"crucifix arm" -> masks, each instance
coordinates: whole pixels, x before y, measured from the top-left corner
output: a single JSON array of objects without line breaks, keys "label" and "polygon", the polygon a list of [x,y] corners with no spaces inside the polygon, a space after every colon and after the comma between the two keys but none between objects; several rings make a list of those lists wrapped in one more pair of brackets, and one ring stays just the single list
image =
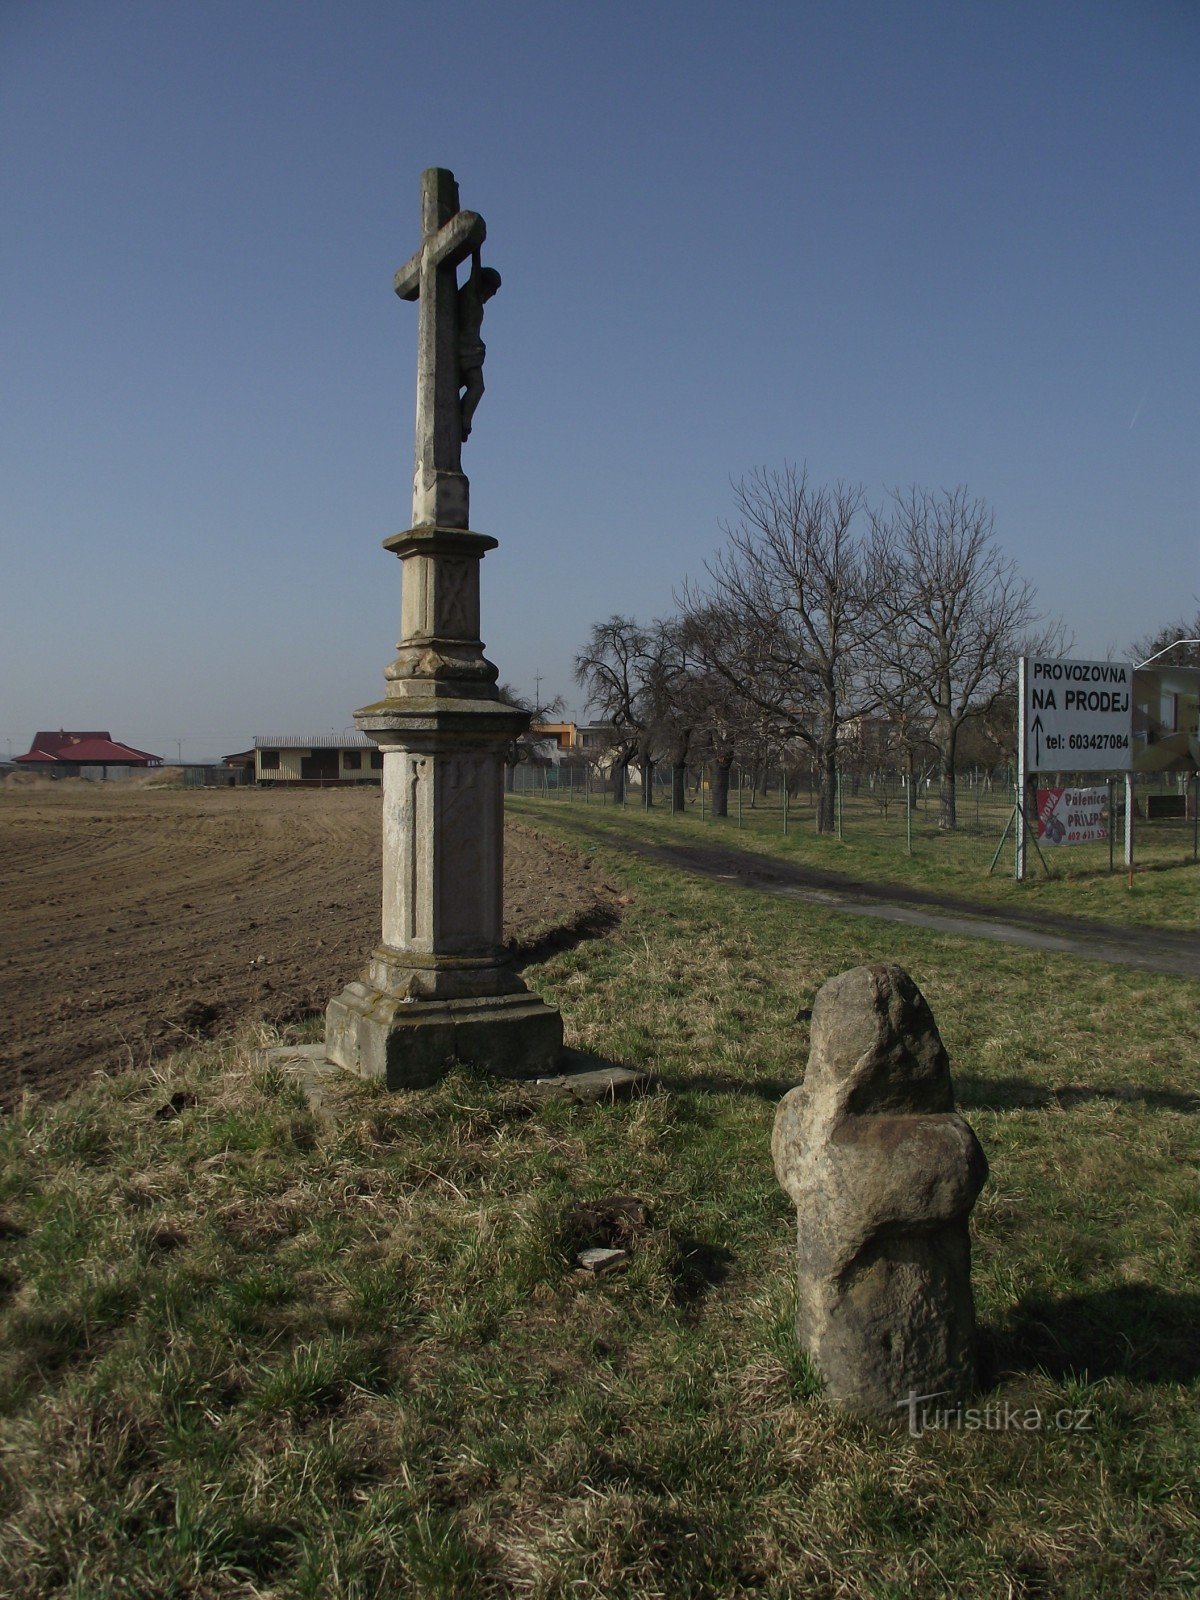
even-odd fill
[{"label": "crucifix arm", "polygon": [[417,251],[404,266],[395,273],[394,280],[395,293],[401,298],[411,301],[418,299],[422,257],[423,251]]},{"label": "crucifix arm", "polygon": [[429,251],[429,267],[455,266],[482,246],[486,233],[484,221],[477,213],[461,210],[450,218],[426,244],[395,274],[394,287],[398,296],[409,301],[419,299],[422,268]]}]

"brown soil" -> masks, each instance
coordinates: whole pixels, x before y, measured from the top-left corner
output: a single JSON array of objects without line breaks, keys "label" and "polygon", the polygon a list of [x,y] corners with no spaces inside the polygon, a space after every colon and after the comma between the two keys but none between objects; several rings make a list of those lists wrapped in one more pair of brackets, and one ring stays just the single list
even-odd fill
[{"label": "brown soil", "polygon": [[[380,791],[186,790],[66,782],[0,786],[0,986],[4,1031],[0,1041],[0,1103],[11,1106],[25,1091],[61,1096],[94,1071],[144,1064],[194,1039],[221,1033],[248,1018],[283,1024],[318,1012],[362,967],[379,934]],[[603,927],[614,918],[616,897],[579,856],[510,823],[506,831],[505,935],[519,957],[530,958],[572,936]]]}]

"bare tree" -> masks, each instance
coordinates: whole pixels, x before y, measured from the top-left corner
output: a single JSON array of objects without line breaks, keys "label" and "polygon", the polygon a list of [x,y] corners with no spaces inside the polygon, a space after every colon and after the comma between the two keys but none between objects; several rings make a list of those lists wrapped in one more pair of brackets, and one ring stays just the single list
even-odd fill
[{"label": "bare tree", "polygon": [[730,680],[715,672],[707,672],[696,686],[703,697],[702,747],[712,762],[710,799],[712,817],[727,817],[732,767],[744,745],[748,726],[757,708],[747,702]]},{"label": "bare tree", "polygon": [[1000,700],[1012,693],[1020,653],[1048,648],[1054,627],[1035,639],[1030,634],[1042,621],[1036,611],[1034,589],[995,542],[993,511],[961,486],[949,492],[913,488],[893,493],[889,510],[873,515],[874,606],[877,618],[871,645],[875,674],[885,703],[903,706],[925,724],[928,738],[936,750],[940,776],[940,828],[955,829],[957,744],[964,722],[972,716],[987,718]]},{"label": "bare tree", "polygon": [[686,778],[689,759],[703,728],[705,717],[705,699],[688,629],[679,617],[656,620],[651,626],[643,675],[645,710],[649,723],[647,737],[654,761],[668,760],[672,772],[671,809],[675,814],[686,810]]},{"label": "bare tree", "polygon": [[1130,653],[1135,665],[1158,657],[1157,665],[1200,666],[1200,611],[1199,608],[1191,622],[1181,619],[1139,639],[1130,646]]},{"label": "bare tree", "polygon": [[748,713],[764,714],[779,738],[798,738],[812,751],[818,774],[818,831],[833,832],[839,731],[847,721],[867,714],[877,702],[863,669],[864,635],[869,623],[864,544],[858,526],[863,497],[860,488],[839,485],[832,490],[810,486],[806,473],[788,465],[780,471],[760,469],[735,487],[737,522],[725,525],[728,547],[708,568],[710,583],[707,595],[685,590],[684,601],[700,656],[743,702]]},{"label": "bare tree", "polygon": [[[648,719],[645,702],[645,680],[650,638],[648,630],[630,618],[615,615],[606,622],[594,624],[586,646],[574,659],[574,675],[577,683],[586,691],[588,705],[598,712],[612,727],[614,801],[623,802],[629,764],[640,750],[649,759],[647,747]],[[643,802],[647,785],[643,781]]]}]

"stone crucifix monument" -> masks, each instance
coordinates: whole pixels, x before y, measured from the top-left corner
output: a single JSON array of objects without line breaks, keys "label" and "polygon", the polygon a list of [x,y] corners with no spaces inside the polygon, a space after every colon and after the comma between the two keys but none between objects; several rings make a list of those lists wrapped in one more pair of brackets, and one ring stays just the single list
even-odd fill
[{"label": "stone crucifix monument", "polygon": [[[554,1070],[562,1045],[562,1016],[529,992],[512,968],[502,943],[503,831],[503,755],[510,741],[526,728],[530,717],[496,699],[497,669],[484,657],[480,631],[480,561],[499,541],[469,529],[469,486],[460,453],[483,390],[482,311],[500,284],[499,274],[479,262],[486,231],[482,216],[460,209],[458,186],[449,170],[432,168],[422,174],[422,242],[394,280],[397,295],[418,302],[418,362],[412,527],[383,542],[402,562],[402,634],[395,661],[385,670],[385,698],[354,713],[355,723],[383,750],[383,846],[382,935],[365,974],[329,1003],[326,1016],[326,1054],[333,1063],[396,1088],[430,1084],[457,1058],[508,1076],[537,1076]],[[469,262],[461,287],[457,271]]]}]

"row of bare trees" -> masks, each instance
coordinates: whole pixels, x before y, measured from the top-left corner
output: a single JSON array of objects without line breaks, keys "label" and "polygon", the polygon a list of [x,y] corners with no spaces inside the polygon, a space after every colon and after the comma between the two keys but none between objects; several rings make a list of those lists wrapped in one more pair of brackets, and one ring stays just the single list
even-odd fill
[{"label": "row of bare trees", "polygon": [[682,809],[688,763],[700,757],[713,761],[713,812],[724,812],[732,762],[751,769],[785,747],[806,752],[817,781],[817,826],[833,830],[837,768],[868,724],[887,729],[888,743],[912,779],[918,763],[932,754],[940,779],[940,826],[956,826],[956,786],[964,729],[993,740],[995,759],[1005,758],[1018,656],[1059,647],[1062,629],[1039,616],[1033,588],[997,544],[991,509],[965,489],[896,491],[881,508],[869,507],[861,488],[814,486],[803,470],[758,470],[735,487],[736,517],[724,527],[725,547],[706,568],[706,581],[682,585],[677,615],[645,625],[619,615],[595,626],[574,667],[593,711],[611,725],[618,798],[631,761],[641,767],[644,803],[650,803],[655,764],[671,763],[673,807]]}]

